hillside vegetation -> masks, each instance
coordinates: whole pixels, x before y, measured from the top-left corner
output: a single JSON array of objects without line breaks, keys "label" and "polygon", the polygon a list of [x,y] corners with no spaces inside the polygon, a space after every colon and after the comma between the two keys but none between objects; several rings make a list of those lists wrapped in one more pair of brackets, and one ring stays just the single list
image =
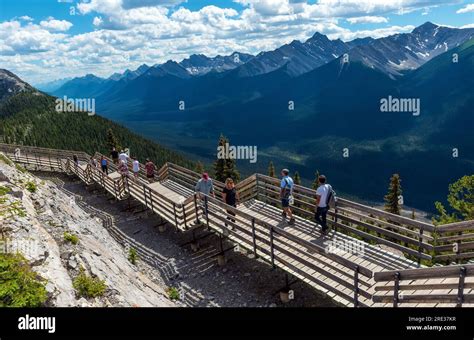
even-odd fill
[{"label": "hillside vegetation", "polygon": [[137,156],[142,163],[148,156],[159,166],[168,161],[192,168],[193,163],[178,153],[161,146],[156,143],[137,135],[120,125],[96,115],[91,117],[86,113],[59,113],[55,111],[54,97],[27,91],[16,94],[0,104],[0,134],[5,142],[37,146],[49,148],[65,149],[83,151],[92,154],[97,151],[107,154],[111,151],[107,148],[107,130],[111,129],[121,145],[130,149],[132,156]]}]

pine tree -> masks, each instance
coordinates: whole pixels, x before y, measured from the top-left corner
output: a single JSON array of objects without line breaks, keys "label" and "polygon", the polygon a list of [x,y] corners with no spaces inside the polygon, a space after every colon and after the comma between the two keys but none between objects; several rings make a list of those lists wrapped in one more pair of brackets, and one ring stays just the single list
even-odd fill
[{"label": "pine tree", "polygon": [[121,149],[118,141],[112,130],[112,129],[109,128],[107,131],[107,145],[109,148],[109,150],[112,150],[114,147],[116,150],[120,150]]},{"label": "pine tree", "polygon": [[301,185],[301,178],[298,172],[296,171],[294,175],[294,184],[299,185]]},{"label": "pine tree", "polygon": [[268,176],[274,178],[276,178],[275,169],[274,165],[272,161],[269,162],[268,171]]},{"label": "pine tree", "polygon": [[[218,155],[216,160],[214,164],[214,178],[219,181],[225,181],[225,172],[226,160],[222,157],[221,159]],[[226,138],[221,134],[220,139],[219,137],[218,147],[224,147],[227,142]]]},{"label": "pine tree", "polygon": [[316,191],[319,186],[319,178],[320,174],[318,169],[315,174],[315,179],[312,185],[312,189]]},{"label": "pine tree", "polygon": [[395,214],[400,215],[401,208],[399,202],[399,198],[402,193],[400,176],[397,174],[395,174],[391,177],[387,195],[386,194],[384,198],[385,204],[385,211]]},{"label": "pine tree", "polygon": [[[235,159],[222,157],[217,157],[217,158],[214,164],[214,178],[219,181],[224,182],[228,178],[232,178],[236,183],[240,178],[240,174],[236,167],[236,163]],[[218,146],[224,148],[226,144],[230,144],[229,140],[221,134],[219,139]]]},{"label": "pine tree", "polygon": [[204,167],[201,161],[199,161],[196,163],[195,172],[196,172],[200,174],[204,173]]}]

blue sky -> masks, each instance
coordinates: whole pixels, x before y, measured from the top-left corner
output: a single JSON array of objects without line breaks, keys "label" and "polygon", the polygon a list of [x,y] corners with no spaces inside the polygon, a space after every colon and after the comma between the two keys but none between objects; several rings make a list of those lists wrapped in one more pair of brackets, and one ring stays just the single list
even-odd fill
[{"label": "blue sky", "polygon": [[351,40],[358,37],[371,36],[375,38],[409,31],[427,21],[442,25],[457,27],[474,27],[474,1],[468,0],[216,0],[23,0],[0,0],[0,67],[9,69],[34,84],[64,77],[80,76],[89,73],[105,76],[131,68],[135,68],[144,63],[151,64],[161,63],[171,59],[178,61],[194,53],[201,53],[211,56],[239,51],[254,54],[264,50],[270,50],[295,39],[305,40],[317,31],[327,35],[332,39]]}]

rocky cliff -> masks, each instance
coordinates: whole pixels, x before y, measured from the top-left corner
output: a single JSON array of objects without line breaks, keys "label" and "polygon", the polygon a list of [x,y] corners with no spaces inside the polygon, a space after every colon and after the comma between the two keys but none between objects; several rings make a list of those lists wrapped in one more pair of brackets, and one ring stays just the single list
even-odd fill
[{"label": "rocky cliff", "polygon": [[[115,241],[103,227],[102,222],[98,217],[81,209],[74,198],[59,190],[53,182],[37,178],[20,167],[13,164],[0,153],[0,251],[19,252],[27,259],[31,267],[45,282],[48,295],[46,306],[78,306],[82,307],[97,306],[171,306],[175,304],[167,298],[165,289],[152,281],[128,260],[129,252]],[[81,296],[73,286],[74,279],[80,274],[82,269],[88,277],[101,279],[106,285],[105,293],[95,298]]]}]

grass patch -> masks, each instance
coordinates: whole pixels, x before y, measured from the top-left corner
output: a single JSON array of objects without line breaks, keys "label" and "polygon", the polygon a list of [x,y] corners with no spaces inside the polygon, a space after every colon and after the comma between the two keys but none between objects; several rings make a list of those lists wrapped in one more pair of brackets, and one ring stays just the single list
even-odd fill
[{"label": "grass patch", "polygon": [[79,239],[77,235],[72,234],[65,232],[63,236],[65,241],[70,243],[74,245],[77,245],[79,243]]},{"label": "grass patch", "polygon": [[28,173],[28,170],[22,166],[16,163],[15,164],[15,168],[19,171],[23,173]]},{"label": "grass patch", "polygon": [[12,254],[0,254],[0,307],[38,307],[43,306],[47,298],[47,294],[45,286],[45,281],[34,272],[29,265],[27,260],[20,253]]},{"label": "grass patch", "polygon": [[33,181],[32,183],[31,181],[26,183],[26,188],[29,192],[34,193],[37,191],[37,186]]},{"label": "grass patch", "polygon": [[167,289],[167,293],[170,300],[178,300],[180,299],[180,295],[178,289],[174,287],[170,287]]},{"label": "grass patch", "polygon": [[0,186],[0,196],[4,196],[5,195],[11,191],[11,188],[4,186]]},{"label": "grass patch", "polygon": [[107,287],[104,281],[100,280],[99,278],[95,278],[88,276],[85,272],[84,268],[81,268],[80,273],[73,281],[73,287],[77,292],[79,296],[89,298],[94,298],[100,296],[104,294]]},{"label": "grass patch", "polygon": [[129,249],[128,260],[134,265],[135,265],[138,259],[138,255],[136,249],[132,248]]}]

